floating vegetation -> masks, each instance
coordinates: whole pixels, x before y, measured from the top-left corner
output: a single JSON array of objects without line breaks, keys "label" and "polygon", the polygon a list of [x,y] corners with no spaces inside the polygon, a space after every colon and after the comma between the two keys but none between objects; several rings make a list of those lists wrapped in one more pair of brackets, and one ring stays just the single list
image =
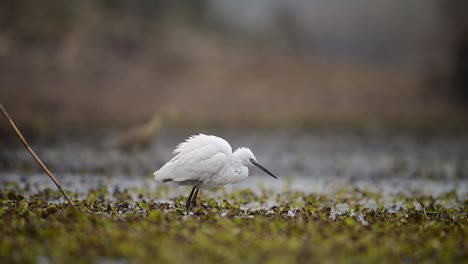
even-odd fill
[{"label": "floating vegetation", "polygon": [[[241,190],[213,197],[203,196],[190,215],[186,215],[182,196],[162,202],[149,198],[144,189],[135,199],[128,190],[116,190],[109,192],[106,187],[92,190],[83,195],[69,192],[75,201],[76,210],[63,202],[58,191],[47,189],[33,193],[15,184],[8,184],[0,189],[0,263],[55,263],[78,262],[131,263],[208,263],[212,262],[233,263],[310,263],[315,262],[340,263],[369,262],[386,263],[405,262],[462,263],[468,258],[467,229],[468,200],[459,200],[454,193],[446,193],[436,197],[422,196],[417,198],[401,195],[396,197],[403,206],[390,208],[380,204],[380,194],[358,189],[344,190],[333,196],[288,191],[277,193],[265,191],[257,194],[249,190]],[[360,201],[370,197],[376,201],[375,206],[368,206]],[[272,200],[277,202],[272,206],[263,206]]]}]

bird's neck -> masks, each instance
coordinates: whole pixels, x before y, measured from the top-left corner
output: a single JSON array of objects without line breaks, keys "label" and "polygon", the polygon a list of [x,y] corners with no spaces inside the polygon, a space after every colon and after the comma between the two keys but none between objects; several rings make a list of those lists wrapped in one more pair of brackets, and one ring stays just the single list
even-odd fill
[{"label": "bird's neck", "polygon": [[223,174],[228,175],[233,184],[234,183],[241,181],[248,177],[249,170],[248,167],[243,164],[240,159],[239,159],[234,156],[232,156],[230,166],[225,166]]},{"label": "bird's neck", "polygon": [[231,162],[231,166],[234,168],[241,168],[245,166],[240,160],[236,159],[232,159]]},{"label": "bird's neck", "polygon": [[230,163],[230,167],[234,168],[232,169],[237,169],[242,167],[243,165],[240,159],[238,158],[234,155],[232,157],[231,155]]}]

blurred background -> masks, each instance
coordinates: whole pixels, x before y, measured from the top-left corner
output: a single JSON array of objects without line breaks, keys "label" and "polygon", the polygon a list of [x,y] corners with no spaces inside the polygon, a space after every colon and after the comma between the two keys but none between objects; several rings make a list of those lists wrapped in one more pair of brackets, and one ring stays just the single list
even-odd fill
[{"label": "blurred background", "polygon": [[[146,122],[159,113],[166,111],[177,113],[170,124],[175,127],[236,127],[249,128],[266,126],[303,127],[327,124],[420,125],[451,127],[466,125],[468,100],[468,23],[466,14],[468,3],[454,0],[382,1],[360,0],[341,1],[261,0],[250,1],[208,0],[182,1],[125,0],[73,1],[47,0],[36,2],[21,0],[5,0],[0,2],[0,97],[2,103],[22,128],[33,133],[49,133],[61,129],[93,131],[98,128],[123,127]],[[5,121],[0,123],[3,132],[7,127]]]},{"label": "blurred background", "polygon": [[[309,1],[293,0],[196,0],[186,1],[122,0],[44,1],[4,0],[0,2],[0,100],[46,164],[64,180],[65,187],[76,191],[81,183],[92,181],[84,189],[98,186],[93,180],[114,179],[117,185],[134,184],[156,188],[151,174],[171,158],[173,148],[190,135],[200,133],[215,134],[227,139],[234,146],[251,147],[260,161],[282,180],[266,182],[278,190],[292,178],[297,179],[296,189],[332,194],[340,186],[374,187],[376,191],[419,192],[431,195],[453,191],[465,198],[468,191],[468,19],[468,2],[453,0],[356,0],[340,1],[318,0]],[[43,181],[39,189],[50,183],[18,141],[6,121],[0,123],[0,179],[26,182]],[[260,189],[265,185],[255,184],[249,179],[243,187]]]}]

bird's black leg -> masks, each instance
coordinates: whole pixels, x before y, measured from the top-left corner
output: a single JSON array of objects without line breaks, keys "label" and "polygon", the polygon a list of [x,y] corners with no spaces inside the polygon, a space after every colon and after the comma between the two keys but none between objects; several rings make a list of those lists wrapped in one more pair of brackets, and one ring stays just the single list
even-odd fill
[{"label": "bird's black leg", "polygon": [[186,202],[186,211],[188,215],[189,213],[190,207],[193,194],[196,188],[195,186],[194,186]]},{"label": "bird's black leg", "polygon": [[199,191],[198,187],[195,192],[193,198],[192,196],[192,200],[191,203],[193,207],[196,207],[197,203],[197,196]]}]

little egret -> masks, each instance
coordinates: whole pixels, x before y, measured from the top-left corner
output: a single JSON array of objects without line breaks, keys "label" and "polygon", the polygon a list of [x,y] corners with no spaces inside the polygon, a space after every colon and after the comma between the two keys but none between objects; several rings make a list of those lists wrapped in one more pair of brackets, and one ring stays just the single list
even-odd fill
[{"label": "little egret", "polygon": [[162,183],[170,182],[174,182],[179,185],[193,186],[189,196],[186,202],[186,210],[188,215],[191,205],[196,206],[196,201],[199,190],[212,187],[237,183],[244,180],[249,176],[249,166],[256,166],[276,179],[278,178],[257,162],[256,158],[250,149],[242,147],[233,152],[231,147],[227,141],[219,137],[210,135],[199,134],[194,136],[189,137],[186,141],[178,145],[174,151],[175,156],[159,170],[154,172],[155,180]]}]

